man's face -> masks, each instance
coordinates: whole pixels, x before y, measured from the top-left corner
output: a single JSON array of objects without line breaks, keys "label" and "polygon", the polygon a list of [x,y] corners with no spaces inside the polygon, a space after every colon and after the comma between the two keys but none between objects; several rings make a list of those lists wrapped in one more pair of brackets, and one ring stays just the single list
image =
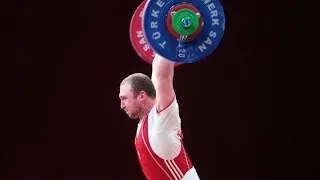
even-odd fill
[{"label": "man's face", "polygon": [[139,118],[139,115],[141,111],[141,106],[142,108],[140,101],[134,95],[131,88],[131,85],[127,83],[124,84],[120,86],[120,90],[119,97],[121,102],[120,105],[121,109],[123,109],[130,118],[135,119]]}]

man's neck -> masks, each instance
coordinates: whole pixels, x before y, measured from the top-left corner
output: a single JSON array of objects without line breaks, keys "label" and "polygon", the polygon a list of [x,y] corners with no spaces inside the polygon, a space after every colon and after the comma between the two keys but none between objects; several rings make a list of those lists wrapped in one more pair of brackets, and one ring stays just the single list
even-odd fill
[{"label": "man's neck", "polygon": [[145,105],[144,111],[141,115],[139,119],[140,119],[141,122],[143,118],[144,119],[149,113],[153,107],[154,106],[154,102],[152,101],[151,101]]}]

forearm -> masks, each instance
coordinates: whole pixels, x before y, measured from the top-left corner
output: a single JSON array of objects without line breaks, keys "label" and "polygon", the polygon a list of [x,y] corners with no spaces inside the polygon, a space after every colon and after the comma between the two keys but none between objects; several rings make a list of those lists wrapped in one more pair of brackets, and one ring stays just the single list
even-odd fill
[{"label": "forearm", "polygon": [[175,62],[168,60],[158,55],[156,55],[153,61],[152,66],[152,79],[157,78],[157,79],[161,79],[165,78],[173,79],[174,71]]}]

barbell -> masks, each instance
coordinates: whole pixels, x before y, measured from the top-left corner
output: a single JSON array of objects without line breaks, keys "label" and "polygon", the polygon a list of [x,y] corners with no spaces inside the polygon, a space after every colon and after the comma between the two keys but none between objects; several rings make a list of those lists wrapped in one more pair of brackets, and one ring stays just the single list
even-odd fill
[{"label": "barbell", "polygon": [[151,64],[156,53],[165,58],[174,62],[178,65],[185,63],[193,63],[204,59],[216,50],[221,41],[224,34],[225,26],[225,18],[223,8],[219,0],[144,0],[135,11],[131,19],[130,26],[130,39],[136,53],[145,61]]}]

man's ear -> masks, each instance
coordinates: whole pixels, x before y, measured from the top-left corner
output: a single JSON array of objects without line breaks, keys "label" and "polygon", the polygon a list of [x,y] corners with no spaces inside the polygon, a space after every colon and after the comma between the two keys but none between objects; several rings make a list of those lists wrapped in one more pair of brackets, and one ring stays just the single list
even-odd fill
[{"label": "man's ear", "polygon": [[137,97],[140,101],[141,100],[145,98],[146,98],[147,95],[145,91],[140,91],[140,92]]}]

